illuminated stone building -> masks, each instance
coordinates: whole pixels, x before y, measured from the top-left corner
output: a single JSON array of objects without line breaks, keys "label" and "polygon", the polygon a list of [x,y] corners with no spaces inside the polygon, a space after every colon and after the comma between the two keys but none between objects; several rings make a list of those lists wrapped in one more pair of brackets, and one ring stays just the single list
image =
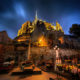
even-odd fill
[{"label": "illuminated stone building", "polygon": [[[26,35],[27,37],[29,33],[31,35],[29,35],[31,38],[32,43],[33,42],[37,42],[40,37],[43,36],[47,39],[49,35],[50,34],[54,34],[56,39],[55,40],[55,41],[60,40],[62,39],[58,39],[64,35],[64,32],[61,26],[58,22],[56,22],[56,26],[52,25],[52,24],[42,20],[37,17],[37,13],[36,11],[35,20],[34,18],[33,22],[28,21],[21,25],[23,26],[18,30],[18,36],[16,37],[19,37],[24,34],[28,34]],[[20,40],[21,42],[21,39],[17,38],[19,42]],[[23,38],[24,40],[24,37]]]}]

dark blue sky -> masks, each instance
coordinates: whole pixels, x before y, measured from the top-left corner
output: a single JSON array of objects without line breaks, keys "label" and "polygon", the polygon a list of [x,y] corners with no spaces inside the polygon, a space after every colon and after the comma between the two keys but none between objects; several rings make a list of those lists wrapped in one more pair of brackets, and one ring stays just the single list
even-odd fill
[{"label": "dark blue sky", "polygon": [[18,29],[20,29],[21,25],[25,22],[31,20],[29,21],[33,21],[33,18],[34,20],[36,10],[37,10],[38,16],[38,18],[54,24],[55,24],[57,20],[61,25],[65,33],[65,34],[69,34],[69,29],[73,23],[74,25],[75,23],[80,24],[80,1],[78,0],[0,0],[0,31],[5,30],[7,31],[9,36],[12,38],[16,37],[17,35]]}]

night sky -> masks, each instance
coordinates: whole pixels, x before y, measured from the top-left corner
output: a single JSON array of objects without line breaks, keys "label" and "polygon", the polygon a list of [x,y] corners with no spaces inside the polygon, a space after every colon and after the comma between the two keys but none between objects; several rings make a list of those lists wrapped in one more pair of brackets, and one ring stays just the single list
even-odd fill
[{"label": "night sky", "polygon": [[74,25],[75,23],[80,24],[80,0],[0,0],[0,31],[5,30],[6,30],[9,36],[9,37],[13,38],[17,36],[18,28],[19,30],[21,26],[24,22],[29,21],[33,21],[34,19],[36,10],[37,10],[38,16],[38,18],[46,21],[51,23],[55,25],[56,21],[58,21],[62,27],[65,33],[65,34],[69,34],[69,29],[73,23]]}]

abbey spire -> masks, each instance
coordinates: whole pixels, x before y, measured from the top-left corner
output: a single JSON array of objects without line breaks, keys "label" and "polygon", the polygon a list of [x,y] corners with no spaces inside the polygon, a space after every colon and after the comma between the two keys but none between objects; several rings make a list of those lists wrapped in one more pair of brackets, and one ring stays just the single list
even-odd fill
[{"label": "abbey spire", "polygon": [[37,10],[36,12],[35,17],[36,21],[38,19],[37,14]]},{"label": "abbey spire", "polygon": [[37,10],[36,12],[34,22],[33,24],[36,24],[38,20],[37,14]]}]

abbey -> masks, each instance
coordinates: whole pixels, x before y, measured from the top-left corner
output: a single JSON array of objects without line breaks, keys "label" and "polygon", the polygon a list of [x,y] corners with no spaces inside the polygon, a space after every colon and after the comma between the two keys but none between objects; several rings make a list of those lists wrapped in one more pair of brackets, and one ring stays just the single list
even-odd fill
[{"label": "abbey", "polygon": [[[50,30],[55,31],[59,31],[64,33],[64,32],[60,24],[56,21],[56,26],[52,25],[52,24],[47,22],[40,19],[38,19],[37,15],[37,11],[35,17],[35,18],[33,22],[28,21],[21,25],[23,26],[19,29],[18,33],[18,37],[19,36],[25,33],[30,33],[34,32],[34,31],[36,28],[37,27],[35,26],[40,27],[36,25],[38,24],[39,24],[43,30],[43,26],[45,27],[45,30],[49,31]],[[43,24],[44,25],[42,25],[42,24]],[[45,31],[43,31],[43,32],[44,32]]]}]

